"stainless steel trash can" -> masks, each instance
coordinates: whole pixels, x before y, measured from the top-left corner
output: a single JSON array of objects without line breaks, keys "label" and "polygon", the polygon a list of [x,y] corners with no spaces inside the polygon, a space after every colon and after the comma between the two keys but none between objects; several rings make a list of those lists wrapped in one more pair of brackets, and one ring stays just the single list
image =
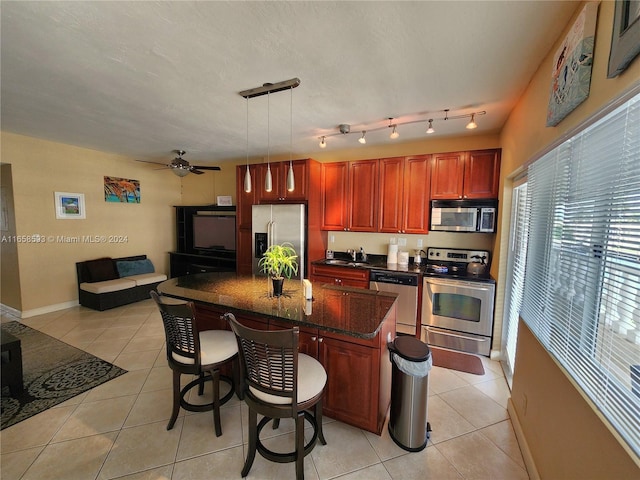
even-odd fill
[{"label": "stainless steel trash can", "polygon": [[428,383],[428,374],[432,365],[431,354],[428,345],[411,336],[400,336],[388,344],[392,365],[392,385],[390,414],[388,428],[391,437],[397,445],[408,451],[415,452],[423,450],[427,444],[431,429],[427,419]]}]

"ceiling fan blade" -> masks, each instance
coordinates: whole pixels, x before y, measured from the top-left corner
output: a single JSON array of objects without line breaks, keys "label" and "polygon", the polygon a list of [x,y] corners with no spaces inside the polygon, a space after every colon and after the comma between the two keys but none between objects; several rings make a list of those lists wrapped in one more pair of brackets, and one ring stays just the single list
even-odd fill
[{"label": "ceiling fan blade", "polygon": [[218,166],[194,166],[192,167],[201,170],[208,170],[219,171],[222,169]]},{"label": "ceiling fan blade", "polygon": [[166,167],[168,165],[165,163],[153,161],[148,160],[136,159],[135,161],[139,162],[156,164],[157,165],[162,165]]},{"label": "ceiling fan blade", "polygon": [[197,169],[194,168],[196,167],[192,167],[190,170],[190,172],[198,175],[204,174],[205,172],[197,170]]}]

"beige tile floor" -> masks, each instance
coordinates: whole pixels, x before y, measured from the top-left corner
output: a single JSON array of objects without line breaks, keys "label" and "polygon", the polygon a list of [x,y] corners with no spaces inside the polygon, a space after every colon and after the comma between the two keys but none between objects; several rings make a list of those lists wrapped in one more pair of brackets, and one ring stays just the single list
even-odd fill
[{"label": "beige tile floor", "polygon": [[[104,312],[95,312],[81,306],[22,320],[28,325],[128,370],[126,374],[0,432],[2,480],[74,480],[107,479],[150,480],[239,479],[247,444],[247,412],[243,403],[234,398],[222,408],[223,436],[215,437],[211,413],[181,412],[174,429],[166,431],[171,406],[171,376],[165,360],[163,329],[155,305],[150,300]],[[428,418],[433,430],[427,448],[417,453],[408,453],[394,444],[385,428],[380,436],[326,418],[323,429],[328,445],[318,445],[305,460],[305,479],[377,480],[440,479],[529,479],[506,408],[509,391],[499,364],[483,357],[486,374],[480,376],[434,367],[429,374]],[[257,455],[248,479],[294,479],[294,464],[274,464]],[[292,423],[282,422],[279,430],[264,429],[265,444],[274,449],[284,449],[291,440]],[[2,322],[14,319],[3,314]]]}]

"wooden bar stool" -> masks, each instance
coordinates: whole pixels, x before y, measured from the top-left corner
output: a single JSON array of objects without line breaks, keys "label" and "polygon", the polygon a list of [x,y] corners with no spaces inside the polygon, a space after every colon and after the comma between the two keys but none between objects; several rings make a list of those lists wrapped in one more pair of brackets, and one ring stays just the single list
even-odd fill
[{"label": "wooden bar stool", "polygon": [[[220,436],[222,432],[220,417],[220,407],[234,395],[234,380],[220,374],[219,367],[229,362],[233,362],[234,377],[236,382],[238,374],[236,358],[238,353],[236,337],[233,332],[224,330],[212,330],[198,331],[195,315],[195,308],[193,302],[177,302],[160,297],[154,290],[149,293],[158,306],[162,317],[165,332],[168,363],[173,372],[173,408],[171,417],[167,426],[167,430],[173,429],[180,407],[186,410],[199,412],[213,410],[216,436]],[[198,394],[203,395],[204,383],[207,379],[213,381],[213,403],[199,405],[188,403],[185,397],[193,387],[198,386]],[[180,389],[180,379],[182,374],[198,375],[199,377]],[[220,398],[220,380],[229,384],[231,388],[224,397]],[[209,377],[204,376],[207,372]]]},{"label": "wooden bar stool", "polygon": [[[250,470],[257,450],[265,459],[280,463],[296,462],[296,480],[304,480],[304,457],[312,451],[318,438],[322,444],[326,444],[322,429],[322,397],[328,376],[323,367],[316,359],[298,352],[299,328],[295,327],[289,330],[265,331],[250,329],[238,323],[233,314],[228,313],[224,314],[237,338],[243,384],[244,400],[249,408],[249,441],[247,457],[241,475],[246,478]],[[273,452],[265,447],[260,440],[260,431],[272,418],[276,429],[281,418],[293,418],[295,422],[295,451],[288,453]],[[313,427],[314,432],[310,441],[304,445],[304,424],[305,418]],[[265,417],[258,423],[257,419],[258,413]],[[308,409],[313,409],[314,414],[309,413]]]}]

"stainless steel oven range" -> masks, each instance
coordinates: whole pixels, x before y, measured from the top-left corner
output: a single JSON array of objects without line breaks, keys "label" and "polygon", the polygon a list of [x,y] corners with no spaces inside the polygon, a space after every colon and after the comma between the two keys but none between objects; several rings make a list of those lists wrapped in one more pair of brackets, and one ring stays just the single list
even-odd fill
[{"label": "stainless steel oven range", "polygon": [[481,268],[477,265],[479,259],[484,258],[483,263],[489,264],[489,252],[485,251],[435,248],[428,248],[426,268],[423,278],[422,326],[421,339],[429,344],[481,355],[490,356],[493,328],[495,289],[495,282],[490,278],[488,266]]}]

